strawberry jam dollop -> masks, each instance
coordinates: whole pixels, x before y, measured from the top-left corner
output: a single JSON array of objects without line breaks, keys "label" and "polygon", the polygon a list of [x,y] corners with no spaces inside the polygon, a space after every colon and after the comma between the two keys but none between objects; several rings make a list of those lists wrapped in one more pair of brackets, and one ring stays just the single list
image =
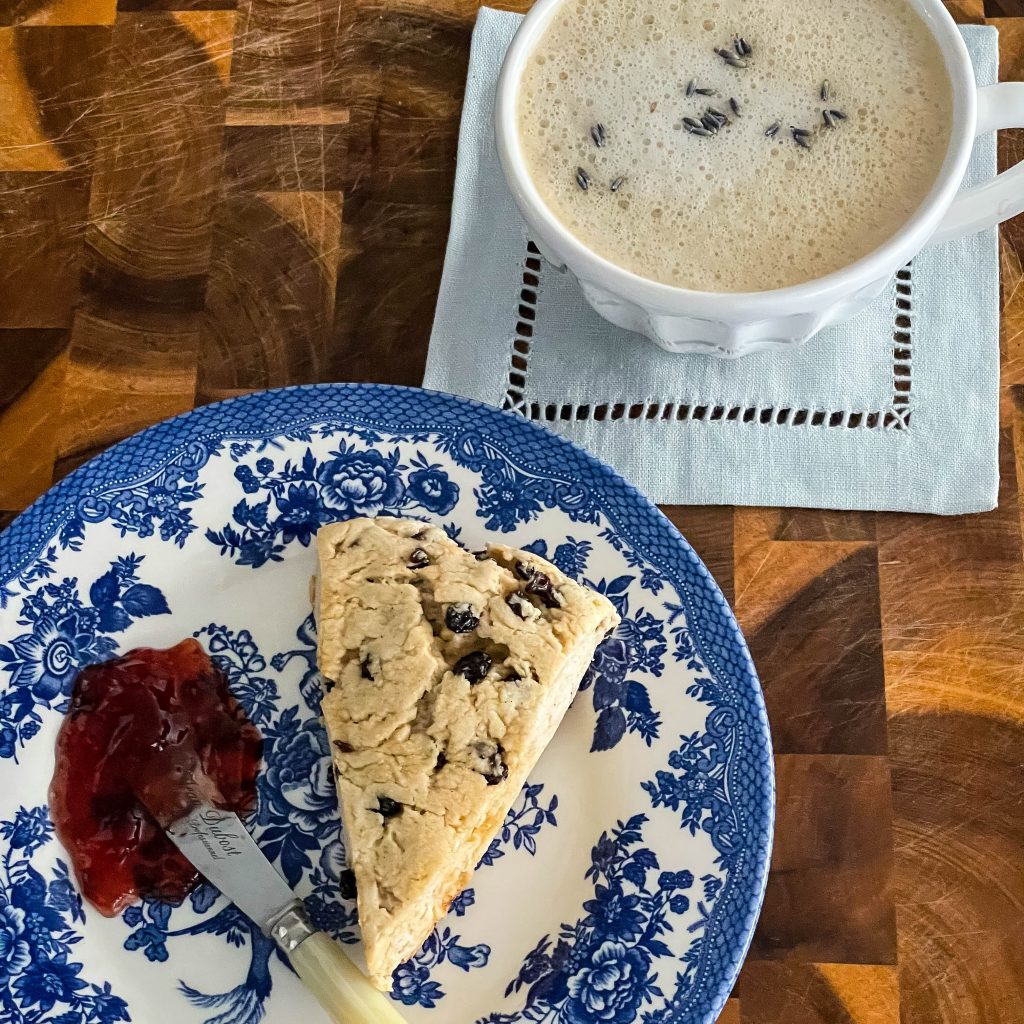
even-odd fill
[{"label": "strawberry jam dollop", "polygon": [[[71,857],[82,894],[105,915],[113,916],[142,897],[178,903],[201,881],[198,873],[163,833],[147,806],[165,821],[189,806],[196,783],[217,806],[242,814],[253,808],[263,739],[229,691],[226,678],[195,639],[187,639],[167,650],[139,648],[115,659],[83,669],[76,679],[69,710],[58,734],[55,769],[50,791],[50,810],[57,834]],[[146,793],[146,807],[135,794]]]}]

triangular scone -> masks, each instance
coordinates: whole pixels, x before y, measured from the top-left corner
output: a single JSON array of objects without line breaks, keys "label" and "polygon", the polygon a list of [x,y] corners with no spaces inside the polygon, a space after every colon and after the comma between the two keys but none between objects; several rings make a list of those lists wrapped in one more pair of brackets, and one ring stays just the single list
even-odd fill
[{"label": "triangular scone", "polygon": [[572,581],[538,556],[495,544],[476,554],[462,549],[440,530],[415,521],[380,517],[327,526],[319,531],[318,661],[328,689],[322,705],[338,779],[350,866],[354,870],[362,934],[371,981],[389,991],[393,969],[417,951],[454,898],[461,892],[564,715],[600,641],[619,620],[609,600]]}]

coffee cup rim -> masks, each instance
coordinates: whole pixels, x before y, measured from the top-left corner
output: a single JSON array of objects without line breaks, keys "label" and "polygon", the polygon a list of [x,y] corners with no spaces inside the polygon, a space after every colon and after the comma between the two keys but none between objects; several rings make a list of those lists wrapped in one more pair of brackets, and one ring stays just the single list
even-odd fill
[{"label": "coffee cup rim", "polygon": [[[973,146],[977,117],[977,92],[971,59],[957,25],[941,0],[906,0],[920,15],[939,46],[953,97],[949,143],[936,179],[921,204],[891,237],[859,259],[826,275],[781,288],[739,292],[691,290],[643,277],[609,260],[581,242],[561,222],[540,195],[528,171],[517,129],[516,104],[525,62],[557,8],[571,0],[538,0],[519,26],[507,50],[498,76],[494,112],[495,139],[500,163],[511,192],[529,227],[540,236],[538,241],[584,281],[589,281],[639,302],[655,312],[692,314],[706,311],[708,315],[737,321],[755,314],[797,312],[812,304],[842,297],[901,268],[925,246],[961,185]],[[729,300],[723,310],[722,298]]]}]

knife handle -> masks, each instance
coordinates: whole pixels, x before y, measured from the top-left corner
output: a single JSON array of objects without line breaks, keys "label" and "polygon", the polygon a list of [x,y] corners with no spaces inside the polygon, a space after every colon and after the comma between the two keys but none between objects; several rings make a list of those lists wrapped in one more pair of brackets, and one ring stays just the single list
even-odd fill
[{"label": "knife handle", "polygon": [[336,1024],[405,1024],[403,1020],[387,997],[373,986],[346,955],[339,944],[323,932],[315,932],[288,953],[292,965],[301,979]]},{"label": "knife handle", "polygon": [[268,934],[287,956],[299,977],[336,1024],[405,1024],[389,999],[372,985],[347,956],[340,945],[324,932],[314,930],[301,900],[296,899],[268,924]]}]

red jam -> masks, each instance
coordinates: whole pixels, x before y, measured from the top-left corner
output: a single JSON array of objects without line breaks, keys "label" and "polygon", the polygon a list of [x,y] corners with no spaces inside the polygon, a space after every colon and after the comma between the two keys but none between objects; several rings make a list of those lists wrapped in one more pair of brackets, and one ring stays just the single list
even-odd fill
[{"label": "red jam", "polygon": [[199,874],[170,841],[135,794],[145,791],[147,803],[165,820],[191,802],[189,778],[194,777],[217,806],[242,814],[254,807],[262,738],[228,689],[227,680],[195,639],[188,639],[167,650],[140,648],[107,662],[85,668],[78,674],[69,710],[57,737],[56,764],[50,791],[50,807],[57,834],[70,855],[83,895],[104,914],[112,917],[140,898],[157,898],[178,904],[199,882]]}]

